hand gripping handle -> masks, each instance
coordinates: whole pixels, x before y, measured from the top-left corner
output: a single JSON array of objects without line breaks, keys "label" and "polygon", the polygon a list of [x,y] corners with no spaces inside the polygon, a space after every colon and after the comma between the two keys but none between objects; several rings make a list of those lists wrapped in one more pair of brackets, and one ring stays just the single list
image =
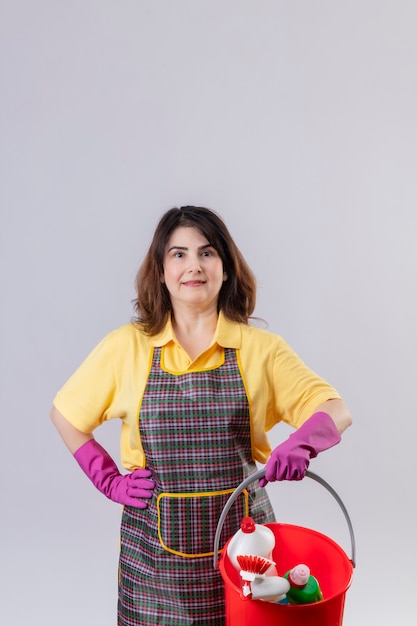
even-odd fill
[{"label": "hand gripping handle", "polygon": [[[218,568],[219,549],[220,537],[225,519],[233,503],[245,488],[251,483],[264,477],[265,473],[265,469],[260,469],[242,481],[241,483],[231,495],[226,503],[218,522],[214,543],[214,568]],[[322,478],[313,472],[307,471],[305,476],[317,482],[321,485],[332,495],[339,505],[344,515],[349,530],[351,543],[351,563],[354,568],[356,565],[356,546],[353,528],[348,512],[342,500],[335,490]]]}]

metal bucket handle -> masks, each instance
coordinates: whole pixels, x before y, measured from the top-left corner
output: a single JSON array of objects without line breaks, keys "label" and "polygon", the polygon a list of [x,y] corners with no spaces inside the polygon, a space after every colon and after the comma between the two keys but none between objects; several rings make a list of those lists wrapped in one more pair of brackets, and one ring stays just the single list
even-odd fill
[{"label": "metal bucket handle", "polygon": [[[226,503],[218,522],[214,543],[214,568],[218,568],[219,549],[220,537],[225,519],[232,505],[236,499],[247,486],[256,480],[262,479],[265,475],[265,469],[260,469],[242,481],[241,483],[231,495]],[[351,543],[351,563],[354,568],[356,565],[356,544],[352,524],[347,510],[342,500],[335,490],[322,478],[313,472],[307,471],[305,476],[317,482],[325,488],[335,499],[339,505],[344,515],[349,530]]]}]

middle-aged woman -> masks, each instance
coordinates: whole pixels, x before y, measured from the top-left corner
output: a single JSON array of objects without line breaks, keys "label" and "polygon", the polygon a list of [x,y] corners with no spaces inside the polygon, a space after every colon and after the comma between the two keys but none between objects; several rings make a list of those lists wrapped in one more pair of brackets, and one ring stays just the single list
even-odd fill
[{"label": "middle-aged woman", "polygon": [[[228,497],[242,480],[257,470],[255,462],[266,463],[266,478],[259,484],[253,484],[232,507],[223,530],[222,543],[238,529],[242,516],[251,515],[258,524],[275,520],[265,487],[268,481],[302,479],[313,457],[338,443],[342,432],[351,424],[351,414],[335,389],[308,368],[281,337],[249,323],[255,306],[255,278],[220,217],[207,208],[189,206],[171,209],[162,216],[137,277],[136,320],[106,335],[57,394],[51,416],[70,451],[95,486],[110,499],[123,505],[120,548],[118,626],[169,624],[178,625],[222,626],[225,622],[223,583],[218,571],[213,570],[213,542],[218,519]],[[121,474],[116,464],[92,434],[102,422],[116,417],[121,419],[121,464],[128,473]],[[266,432],[282,421],[296,428],[293,434],[271,452]],[[86,553],[86,566],[95,570]]]}]

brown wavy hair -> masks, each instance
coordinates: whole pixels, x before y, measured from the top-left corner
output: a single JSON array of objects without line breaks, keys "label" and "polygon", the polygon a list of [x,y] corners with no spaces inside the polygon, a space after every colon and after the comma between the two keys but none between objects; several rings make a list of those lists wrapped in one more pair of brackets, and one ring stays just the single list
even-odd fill
[{"label": "brown wavy hair", "polygon": [[165,285],[161,280],[166,245],[171,234],[177,227],[193,227],[200,231],[217,251],[223,263],[223,267],[228,277],[221,287],[218,300],[218,310],[233,321],[247,324],[256,304],[256,278],[231,236],[225,224],[218,214],[208,208],[193,206],[184,206],[180,208],[172,208],[163,215],[157,226],[149,249],[137,273],[135,284],[137,296],[133,302],[136,315],[135,320],[148,335],[156,335],[164,326],[168,316],[173,312],[169,293]]}]

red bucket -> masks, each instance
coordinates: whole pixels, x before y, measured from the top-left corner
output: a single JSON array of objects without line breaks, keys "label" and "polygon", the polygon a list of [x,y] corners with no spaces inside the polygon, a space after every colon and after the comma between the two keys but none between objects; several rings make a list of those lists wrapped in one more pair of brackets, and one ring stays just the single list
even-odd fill
[{"label": "red bucket", "polygon": [[273,532],[275,537],[275,546],[273,557],[277,564],[278,574],[282,575],[298,563],[307,563],[313,575],[318,579],[323,595],[323,600],[314,603],[301,605],[281,605],[260,600],[242,599],[240,577],[227,556],[227,544],[223,549],[220,561],[217,560],[220,535],[224,520],[233,502],[247,485],[263,476],[265,471],[261,469],[243,482],[229,498],[218,524],[215,541],[214,567],[219,567],[225,586],[226,626],[252,626],[259,623],[263,626],[342,626],[346,592],[351,584],[355,559],[355,541],[351,522],[345,506],[335,491],[321,478],[311,472],[305,475],[323,485],[335,498],[342,509],[350,531],[352,555],[351,560],[339,545],[327,536],[311,529],[293,525],[276,523],[266,524]]}]

